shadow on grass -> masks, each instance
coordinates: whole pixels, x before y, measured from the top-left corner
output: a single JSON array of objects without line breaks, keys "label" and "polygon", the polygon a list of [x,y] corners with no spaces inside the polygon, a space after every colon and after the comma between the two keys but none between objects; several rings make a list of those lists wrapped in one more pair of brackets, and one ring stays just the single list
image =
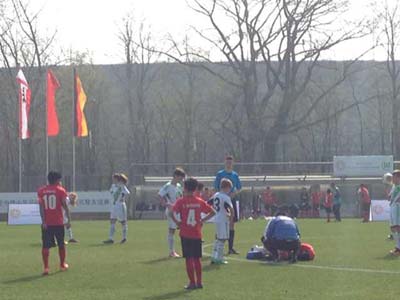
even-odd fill
[{"label": "shadow on grass", "polygon": [[46,277],[53,276],[59,273],[61,273],[61,271],[58,271],[56,272],[48,274],[50,275],[44,276],[40,274],[36,275],[25,276],[23,277],[10,280],[3,281],[2,283],[5,284],[13,284],[26,282],[30,282],[41,279],[45,279]]},{"label": "shadow on grass", "polygon": [[150,265],[161,263],[166,261],[173,260],[169,257],[160,257],[162,258],[152,259],[154,260],[143,261],[140,263]]},{"label": "shadow on grass", "polygon": [[[89,244],[88,247],[103,247],[112,246],[116,244],[106,244],[102,242],[97,243]],[[119,246],[119,243],[115,243],[118,244]]]},{"label": "shadow on grass", "polygon": [[192,292],[193,291],[186,290],[183,290],[179,291],[171,292],[154,296],[146,297],[143,298],[143,300],[162,300],[175,299],[185,294]]},{"label": "shadow on grass", "polygon": [[397,260],[400,258],[397,256],[393,255],[389,253],[384,256],[380,257],[376,257],[377,260]]},{"label": "shadow on grass", "polygon": [[213,271],[215,270],[219,270],[221,266],[222,265],[212,264],[206,264],[208,265],[204,265],[202,269],[205,272]]}]

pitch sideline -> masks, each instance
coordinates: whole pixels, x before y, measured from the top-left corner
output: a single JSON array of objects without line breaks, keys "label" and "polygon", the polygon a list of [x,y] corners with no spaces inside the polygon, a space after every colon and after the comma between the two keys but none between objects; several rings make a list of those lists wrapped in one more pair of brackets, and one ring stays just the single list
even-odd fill
[{"label": "pitch sideline", "polygon": [[[392,275],[394,274],[399,275],[400,271],[380,270],[369,269],[359,268],[341,267],[337,266],[325,266],[315,265],[295,264],[291,264],[290,266],[301,268],[317,269],[326,270],[336,271],[355,272],[364,273],[387,274]],[[229,260],[243,262],[256,263],[260,263],[260,261],[256,260],[251,260],[240,258],[231,257],[227,256],[226,259]],[[207,244],[203,246],[203,250],[213,245],[214,244]],[[207,256],[211,256],[211,254],[203,251],[203,254]]]}]

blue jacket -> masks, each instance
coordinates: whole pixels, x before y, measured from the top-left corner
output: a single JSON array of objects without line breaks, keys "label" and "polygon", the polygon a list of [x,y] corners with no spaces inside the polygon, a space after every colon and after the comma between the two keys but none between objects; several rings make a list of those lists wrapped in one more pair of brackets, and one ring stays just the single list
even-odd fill
[{"label": "blue jacket", "polygon": [[297,225],[293,219],[289,217],[285,216],[278,216],[272,218],[268,224],[265,230],[264,237],[267,239],[290,240],[300,240],[300,233]]}]

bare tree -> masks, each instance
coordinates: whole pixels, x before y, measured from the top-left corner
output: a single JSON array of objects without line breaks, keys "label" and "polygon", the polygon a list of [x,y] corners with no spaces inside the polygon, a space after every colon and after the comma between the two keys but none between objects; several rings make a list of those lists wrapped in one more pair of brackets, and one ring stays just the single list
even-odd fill
[{"label": "bare tree", "polygon": [[[245,113],[242,125],[242,160],[254,161],[257,147],[262,145],[263,153],[262,157],[266,160],[274,160],[276,156],[276,145],[281,135],[298,129],[326,96],[341,85],[350,71],[352,62],[345,63],[336,73],[341,74],[335,79],[314,95],[313,100],[303,115],[296,115],[289,124],[289,116],[296,113],[296,107],[302,104],[307,90],[313,83],[315,79],[313,75],[318,68],[321,57],[327,51],[348,40],[363,36],[361,26],[332,30],[333,22],[337,23],[346,1],[323,0],[212,0],[206,1],[195,0],[191,2],[194,10],[205,17],[211,26],[211,30],[202,31],[197,28],[192,29],[211,46],[210,55],[205,52],[193,51],[189,53],[204,63],[190,64],[195,67],[200,67],[240,92],[240,97],[236,100]],[[188,54],[183,50],[178,48],[177,43],[172,43],[175,53],[163,53],[179,62],[185,63],[183,58]],[[223,59],[222,63],[211,58],[213,54]]]},{"label": "bare tree", "polygon": [[386,0],[383,9],[378,9],[382,6],[376,7],[376,11],[378,11],[376,19],[377,24],[382,24],[380,30],[379,39],[386,52],[386,67],[389,78],[390,99],[392,111],[392,134],[393,152],[396,159],[398,159],[400,154],[400,123],[399,119],[400,105],[400,68],[397,61],[398,59],[398,50],[400,39],[400,11],[399,2],[397,1],[394,6],[390,6]]},{"label": "bare tree", "polygon": [[[152,111],[148,106],[148,96],[149,90],[156,78],[157,72],[157,66],[152,64],[159,56],[154,50],[152,34],[143,21],[137,24],[134,21],[132,14],[127,14],[122,23],[122,26],[119,32],[119,38],[123,46],[125,57],[125,77],[120,79],[124,81],[124,93],[129,114],[129,120],[128,157],[129,163],[142,162],[149,162],[151,152],[152,120]],[[128,172],[133,173],[132,168]]]},{"label": "bare tree", "polygon": [[[44,123],[40,125],[36,120],[44,120],[44,101],[34,101],[43,94],[41,80],[44,73],[43,66],[48,63],[51,56],[55,32],[51,36],[47,36],[39,32],[40,11],[34,12],[30,9],[28,1],[18,0],[12,0],[7,2],[1,2],[0,7],[2,11],[0,18],[0,63],[7,69],[6,80],[8,87],[5,91],[8,95],[9,99],[17,99],[17,90],[15,80],[15,67],[25,67],[27,76],[31,83],[32,95],[32,99],[30,124],[31,132],[34,138],[24,141],[24,150],[23,155],[27,174],[31,174],[33,169],[44,168],[42,156],[43,151],[35,151],[36,147],[42,140],[38,138],[39,129],[44,129]],[[11,162],[11,169],[7,169],[7,173],[15,175],[17,171],[15,166],[17,166],[15,154],[18,153],[16,139],[11,138],[17,136],[18,129],[16,120],[17,112],[17,106],[4,103],[2,111],[3,111],[8,124],[15,124],[15,126],[11,126],[4,127],[4,134],[11,139],[5,146]]]}]

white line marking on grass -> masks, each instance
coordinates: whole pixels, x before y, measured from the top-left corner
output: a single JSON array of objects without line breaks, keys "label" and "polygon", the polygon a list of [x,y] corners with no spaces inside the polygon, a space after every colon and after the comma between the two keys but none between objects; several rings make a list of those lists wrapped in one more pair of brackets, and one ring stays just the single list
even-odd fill
[{"label": "white line marking on grass", "polygon": [[[309,265],[301,264],[290,264],[290,266],[301,268],[305,268],[316,269],[336,271],[354,272],[367,273],[384,274],[388,274],[392,275],[394,274],[399,275],[400,271],[380,270],[373,269],[355,268],[348,267],[332,266]],[[241,258],[229,257],[229,256],[225,258],[228,260],[243,262],[254,263],[259,263],[257,264],[264,263],[262,262],[264,261],[256,260],[250,260]],[[203,246],[203,250],[213,245],[214,244],[208,244]],[[211,256],[211,254],[203,251],[203,254],[207,256]],[[268,262],[263,262],[266,264],[268,264]],[[270,263],[273,264],[277,264],[275,263]]]}]

